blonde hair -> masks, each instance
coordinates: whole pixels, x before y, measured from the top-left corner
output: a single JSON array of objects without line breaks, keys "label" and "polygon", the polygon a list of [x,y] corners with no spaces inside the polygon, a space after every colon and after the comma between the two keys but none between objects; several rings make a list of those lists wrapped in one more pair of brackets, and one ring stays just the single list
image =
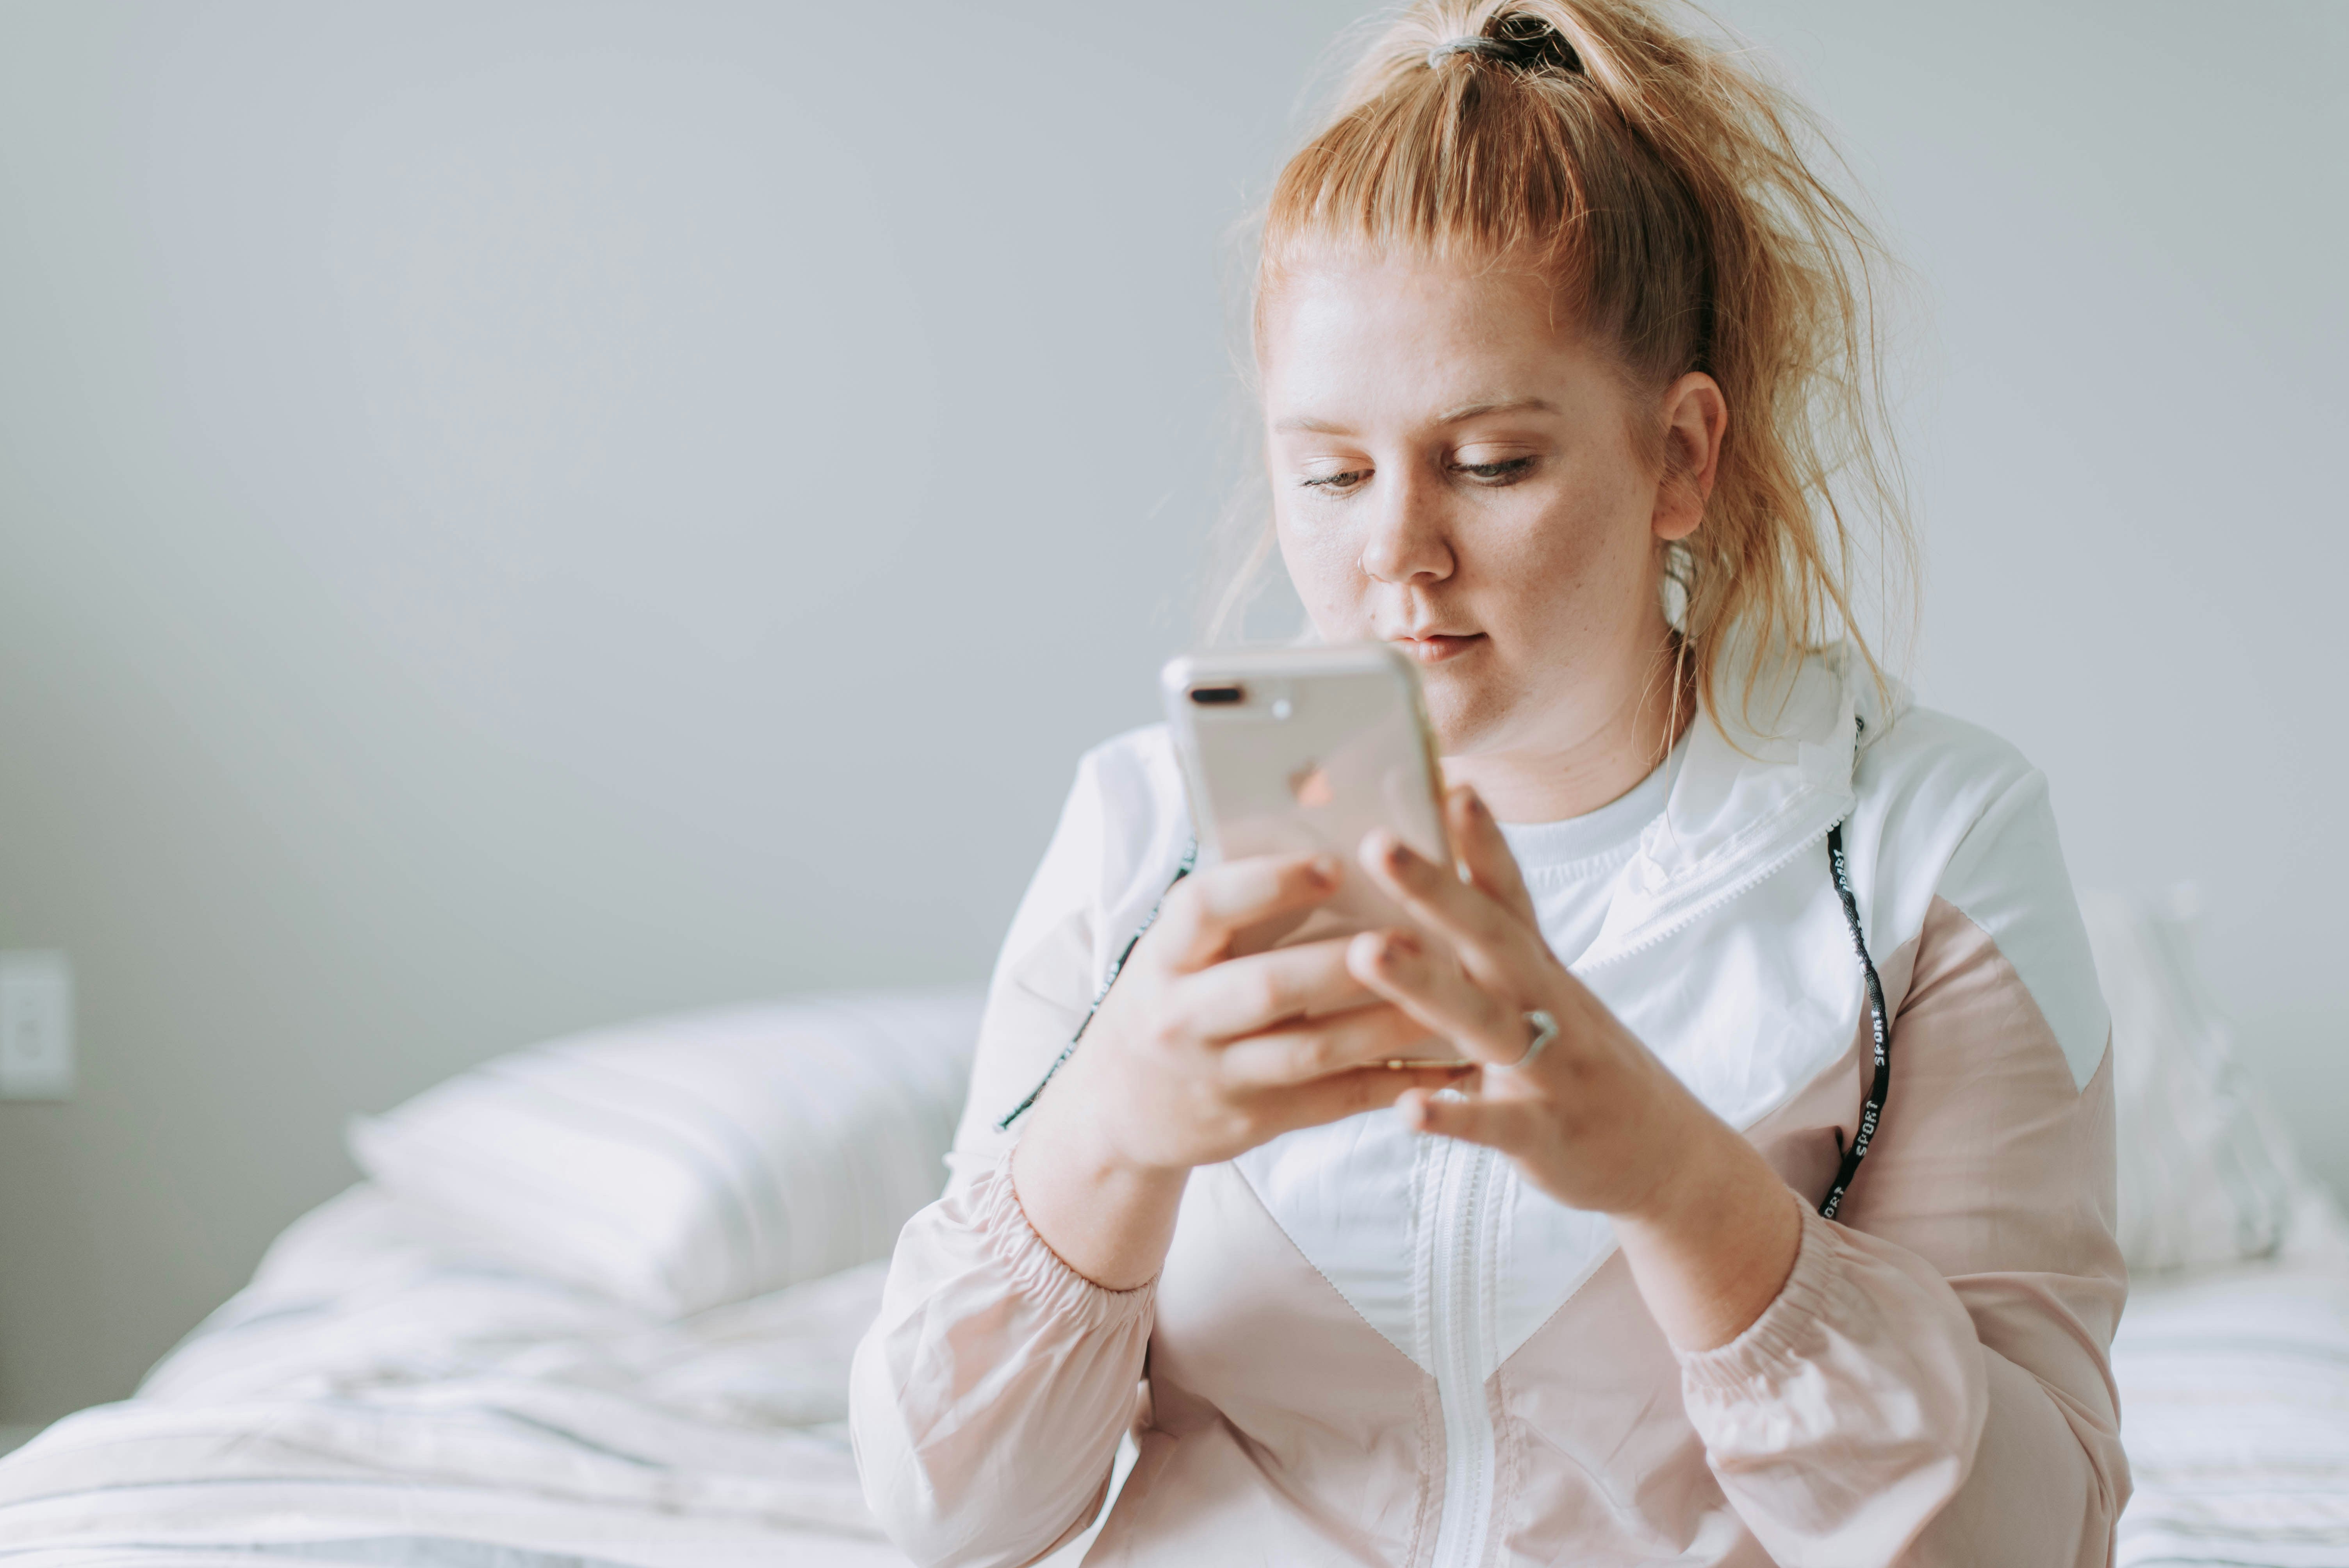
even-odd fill
[{"label": "blonde hair", "polygon": [[[1806,150],[1833,150],[1809,114],[1719,41],[1668,24],[1661,6],[1639,0],[1423,0],[1381,33],[1344,81],[1327,119],[1282,170],[1263,214],[1252,308],[1257,316],[1283,273],[1329,260],[1403,254],[1444,264],[1526,266],[1547,278],[1634,388],[1658,393],[1685,373],[1702,370],[1719,384],[1730,414],[1713,486],[1697,532],[1663,549],[1664,604],[1696,691],[1717,717],[1725,650],[1742,639],[1757,654],[1798,653],[1847,636],[1881,687],[1887,676],[1861,627],[1856,586],[1872,568],[1885,622],[1913,621],[1914,545],[1883,388],[1878,299],[1891,263],[1857,211],[1806,162]],[[1259,512],[1250,562],[1225,591],[1217,622],[1241,606],[1273,543]],[[1633,438],[1652,468],[1667,466],[1661,420]],[[1743,660],[1746,707],[1766,658]]]}]

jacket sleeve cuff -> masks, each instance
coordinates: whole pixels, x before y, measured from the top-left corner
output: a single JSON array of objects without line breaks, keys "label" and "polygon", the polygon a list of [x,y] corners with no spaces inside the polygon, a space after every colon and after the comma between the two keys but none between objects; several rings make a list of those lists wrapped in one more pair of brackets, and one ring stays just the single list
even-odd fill
[{"label": "jacket sleeve cuff", "polygon": [[1057,1255],[1028,1220],[1012,1179],[1010,1153],[1007,1152],[978,1178],[971,1200],[971,1219],[1019,1295],[1031,1301],[1050,1316],[1076,1319],[1091,1329],[1118,1326],[1149,1312],[1154,1300],[1156,1279],[1123,1291],[1106,1289],[1077,1273]]},{"label": "jacket sleeve cuff", "polygon": [[1716,1396],[1775,1393],[1781,1377],[1801,1367],[1817,1351],[1823,1339],[1822,1322],[1832,1320],[1837,1298],[1848,1288],[1835,1225],[1804,1204],[1804,1223],[1796,1262],[1779,1294],[1754,1322],[1730,1342],[1710,1350],[1678,1353],[1685,1391]]}]

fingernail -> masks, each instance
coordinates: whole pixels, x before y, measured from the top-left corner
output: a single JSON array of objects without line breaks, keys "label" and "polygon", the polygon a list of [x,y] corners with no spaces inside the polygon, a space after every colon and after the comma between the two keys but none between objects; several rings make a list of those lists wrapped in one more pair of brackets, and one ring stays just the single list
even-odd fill
[{"label": "fingernail", "polygon": [[1340,870],[1337,860],[1332,855],[1324,854],[1314,857],[1309,865],[1309,871],[1313,879],[1324,886],[1334,886],[1338,881]]}]

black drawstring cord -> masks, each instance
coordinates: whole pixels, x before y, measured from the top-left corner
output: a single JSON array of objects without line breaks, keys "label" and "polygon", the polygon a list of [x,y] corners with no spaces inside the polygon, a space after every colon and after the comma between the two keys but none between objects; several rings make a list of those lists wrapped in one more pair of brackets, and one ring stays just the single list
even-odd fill
[{"label": "black drawstring cord", "polygon": [[1861,966],[1870,1019],[1873,1048],[1873,1076],[1857,1130],[1843,1156],[1834,1182],[1818,1209],[1823,1218],[1834,1219],[1879,1125],[1889,1089],[1890,1026],[1881,983],[1868,949],[1854,893],[1848,877],[1842,837],[1841,821],[1829,830],[1827,843],[1831,873]]},{"label": "black drawstring cord", "polygon": [[1166,896],[1194,870],[1198,848],[1195,840],[1187,848],[1164,892],[1120,954],[1097,992],[1085,1016],[1067,1045],[1060,1052],[1038,1083],[1019,1104],[995,1124],[998,1131],[1008,1131],[1013,1123],[1030,1109],[1062,1066],[1074,1052],[1105,997],[1143,936],[1155,922]]}]

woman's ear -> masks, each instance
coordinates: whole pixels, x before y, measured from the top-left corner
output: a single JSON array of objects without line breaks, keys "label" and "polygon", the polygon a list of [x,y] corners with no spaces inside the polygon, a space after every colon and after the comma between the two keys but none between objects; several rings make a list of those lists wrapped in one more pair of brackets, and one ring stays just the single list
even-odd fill
[{"label": "woman's ear", "polygon": [[1728,414],[1719,385],[1704,372],[1692,372],[1672,384],[1663,395],[1665,467],[1651,521],[1652,533],[1661,541],[1679,541],[1693,533],[1702,523],[1706,503],[1714,483]]}]

